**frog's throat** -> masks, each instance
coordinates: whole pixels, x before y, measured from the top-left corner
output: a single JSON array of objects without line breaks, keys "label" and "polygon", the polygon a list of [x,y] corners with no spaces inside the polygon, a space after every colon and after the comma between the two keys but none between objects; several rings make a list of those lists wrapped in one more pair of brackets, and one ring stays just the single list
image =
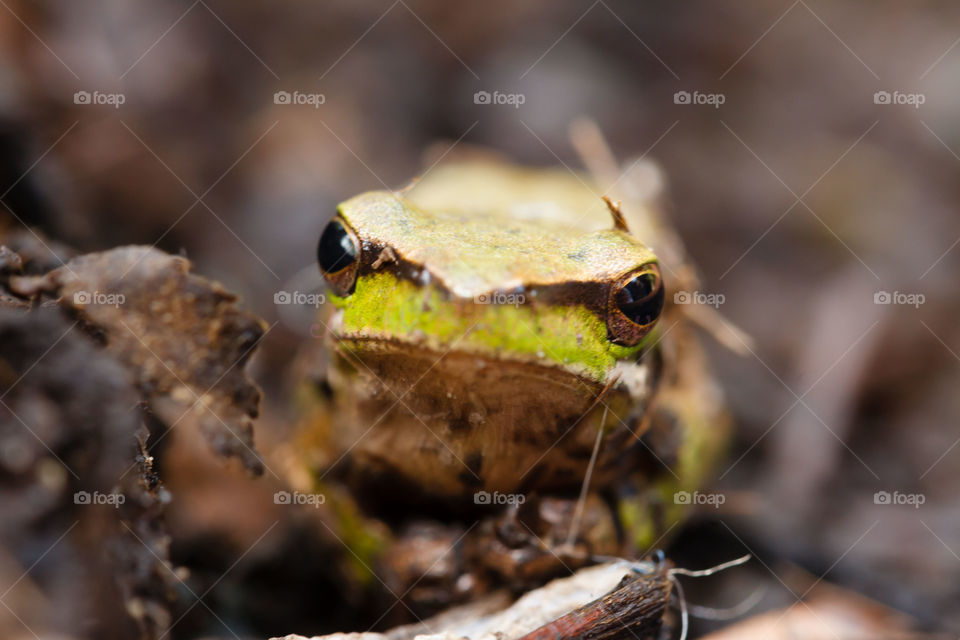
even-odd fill
[{"label": "frog's throat", "polygon": [[652,335],[634,347],[618,346],[608,340],[605,320],[581,304],[488,304],[451,298],[434,286],[416,284],[387,271],[358,277],[354,292],[347,298],[331,297],[340,310],[333,329],[339,339],[408,343],[441,353],[454,349],[494,360],[512,360],[562,368],[576,375],[604,385],[621,360],[635,359],[651,341]]}]

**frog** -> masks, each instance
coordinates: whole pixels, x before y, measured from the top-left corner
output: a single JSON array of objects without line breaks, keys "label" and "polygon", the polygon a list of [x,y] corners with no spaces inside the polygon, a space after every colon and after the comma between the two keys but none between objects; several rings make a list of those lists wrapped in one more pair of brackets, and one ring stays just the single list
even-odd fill
[{"label": "frog", "polygon": [[[321,483],[334,479],[348,487],[361,517],[388,523],[395,533],[368,561],[396,579],[395,591],[432,601],[432,610],[468,599],[500,583],[524,590],[566,571],[607,558],[643,554],[680,520],[688,501],[676,498],[702,485],[728,440],[729,419],[686,310],[668,294],[669,286],[692,287],[696,276],[652,195],[638,193],[635,175],[606,188],[604,176],[578,173],[564,167],[527,167],[487,153],[467,153],[437,164],[405,189],[368,191],[342,202],[319,236],[317,262],[331,297],[320,323],[330,355],[324,376],[324,428],[308,427],[299,447],[309,453],[322,439],[325,454],[314,458],[315,477]],[[460,549],[457,562],[446,562],[453,548]],[[666,264],[655,249],[659,245],[670,258]]]}]

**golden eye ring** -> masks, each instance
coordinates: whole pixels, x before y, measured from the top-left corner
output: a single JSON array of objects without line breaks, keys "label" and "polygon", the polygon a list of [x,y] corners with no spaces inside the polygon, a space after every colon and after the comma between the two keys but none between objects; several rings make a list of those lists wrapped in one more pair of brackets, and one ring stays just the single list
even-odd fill
[{"label": "golden eye ring", "polygon": [[665,292],[661,275],[656,264],[650,263],[628,274],[612,287],[608,305],[608,335],[614,343],[634,347],[653,327],[661,315],[665,300]]}]

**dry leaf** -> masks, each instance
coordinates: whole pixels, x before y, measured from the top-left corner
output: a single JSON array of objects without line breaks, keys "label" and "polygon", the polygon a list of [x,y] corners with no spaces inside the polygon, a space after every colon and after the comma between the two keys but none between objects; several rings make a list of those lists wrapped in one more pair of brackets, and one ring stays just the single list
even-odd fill
[{"label": "dry leaf", "polygon": [[184,423],[195,425],[219,455],[238,457],[247,469],[259,475],[264,465],[254,448],[252,422],[258,413],[260,392],[244,373],[244,365],[265,330],[265,324],[253,314],[237,309],[236,298],[219,284],[189,273],[189,261],[149,247],[123,247],[100,253],[82,255],[43,276],[12,278],[9,286],[18,294],[31,297],[45,292],[59,297],[60,305],[72,311],[84,326],[127,369],[152,410],[169,428]]}]

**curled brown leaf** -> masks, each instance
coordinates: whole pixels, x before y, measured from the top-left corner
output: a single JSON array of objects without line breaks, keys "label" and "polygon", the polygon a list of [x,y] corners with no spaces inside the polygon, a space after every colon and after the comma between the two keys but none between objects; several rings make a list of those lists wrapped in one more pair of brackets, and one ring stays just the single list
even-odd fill
[{"label": "curled brown leaf", "polygon": [[238,309],[236,297],[216,282],[191,274],[189,260],[148,247],[132,246],[79,256],[42,276],[11,278],[10,288],[19,295],[33,297],[43,294],[53,295],[125,367],[155,415],[170,428],[184,423],[196,426],[219,455],[239,458],[247,470],[260,475],[264,465],[253,444],[253,419],[258,415],[260,391],[245,374],[244,366],[265,331],[265,323],[254,315]]}]

